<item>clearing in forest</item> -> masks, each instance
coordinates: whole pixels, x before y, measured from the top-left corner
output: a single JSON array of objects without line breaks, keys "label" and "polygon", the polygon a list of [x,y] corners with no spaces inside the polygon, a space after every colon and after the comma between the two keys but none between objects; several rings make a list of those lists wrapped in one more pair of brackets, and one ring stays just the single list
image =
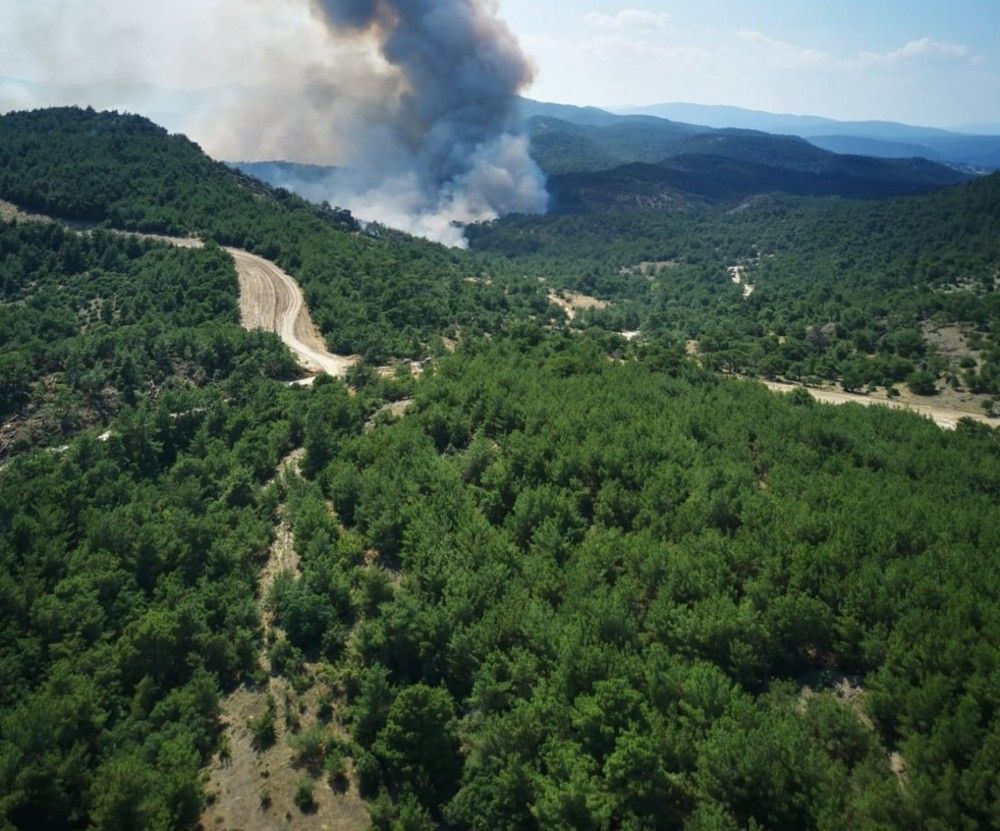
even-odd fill
[{"label": "clearing in forest", "polygon": [[[243,686],[224,698],[220,705],[224,751],[216,756],[205,773],[208,804],[201,819],[201,827],[209,831],[216,829],[240,829],[244,831],[270,831],[278,827],[306,831],[361,831],[370,827],[369,814],[359,792],[351,761],[346,759],[346,776],[334,782],[324,772],[307,770],[290,740],[318,726],[342,741],[348,738],[343,729],[325,713],[321,693],[322,685],[312,684],[306,692],[298,692],[288,679],[272,674],[267,655],[262,652],[260,662],[269,674],[264,687]],[[281,507],[274,541],[258,579],[258,595],[261,606],[261,623],[265,643],[281,634],[264,604],[272,586],[280,573],[298,574],[299,558],[294,548],[294,535]],[[270,710],[274,720],[274,742],[268,747],[255,746],[255,737],[250,723],[266,716]],[[304,811],[295,802],[295,793],[304,777],[314,779],[313,806]],[[297,450],[279,466],[279,475],[296,475],[304,454]]]},{"label": "clearing in forest", "polygon": [[574,319],[578,312],[591,309],[602,310],[608,308],[609,303],[581,293],[566,291],[550,291],[548,295],[549,302],[563,309],[570,321]]}]

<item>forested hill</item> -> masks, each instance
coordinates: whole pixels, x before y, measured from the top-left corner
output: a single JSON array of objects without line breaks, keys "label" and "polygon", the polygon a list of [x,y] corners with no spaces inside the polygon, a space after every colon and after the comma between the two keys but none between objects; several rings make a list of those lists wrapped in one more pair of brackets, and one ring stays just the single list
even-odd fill
[{"label": "forested hill", "polygon": [[71,108],[60,108],[16,113],[0,117],[0,196],[22,207],[68,219],[107,224],[115,228],[180,236],[191,234],[249,248],[262,245],[265,231],[271,233],[277,212],[298,225],[290,230],[300,234],[322,232],[324,224],[346,231],[357,231],[361,227],[344,215],[330,213],[278,191],[210,159],[198,146],[182,135],[173,135],[142,116]]},{"label": "forested hill", "polygon": [[[733,211],[651,209],[570,216],[512,217],[467,229],[472,249],[487,255],[505,255],[519,272],[545,274],[556,284],[612,301],[611,309],[587,313],[585,321],[619,330],[638,330],[695,342],[703,359],[714,366],[753,375],[843,382],[848,390],[909,384],[925,393],[951,389],[1000,396],[1000,173],[918,197],[869,202],[762,196]],[[733,268],[740,268],[740,286],[732,283]]]},{"label": "forested hill", "polygon": [[140,116],[64,108],[12,114],[0,117],[0,197],[21,206],[64,218],[107,224],[112,228],[180,235],[193,234],[220,244],[244,248],[279,263],[301,282],[314,319],[335,353],[358,353],[378,362],[392,356],[417,357],[426,354],[439,335],[500,329],[506,320],[545,312],[548,303],[539,287],[511,293],[470,271],[471,264],[454,251],[380,227],[365,235],[346,213],[310,204],[287,191],[270,187],[214,161],[184,136],[174,136]]},{"label": "forested hill", "polygon": [[573,124],[556,118],[537,116],[529,120],[533,156],[549,175],[556,212],[598,211],[611,207],[635,209],[691,201],[727,205],[756,194],[779,192],[791,194],[873,199],[920,193],[969,180],[969,175],[921,158],[885,159],[831,153],[800,138],[742,130],[712,130],[650,118],[625,119],[609,124]]},{"label": "forested hill", "polygon": [[35,223],[0,225],[0,460],[33,447],[59,445],[85,427],[104,426],[120,412],[150,395],[163,399],[239,394],[235,391],[256,378],[295,378],[299,370],[275,336],[241,329],[236,299],[236,276],[231,259],[214,245],[202,250],[181,249],[100,231],[85,235],[67,231],[57,224]]},{"label": "forested hill", "polygon": [[[799,138],[741,130],[713,130],[644,117],[610,118],[606,123],[573,123],[549,116],[534,116],[524,125],[531,137],[531,154],[549,178],[552,211],[564,213],[594,212],[610,208],[647,209],[653,206],[683,208],[707,204],[728,207],[752,195],[771,193],[874,199],[921,193],[970,180],[970,175],[922,158],[883,159],[827,152]],[[237,163],[232,165],[277,187],[287,187],[309,198],[323,190],[316,185],[334,172],[335,168],[282,162]]]},{"label": "forested hill", "polygon": [[[1000,178],[907,201],[869,203],[765,197],[728,214],[707,210],[511,218],[470,230],[481,252],[463,255],[386,231],[372,238],[292,196],[242,178],[140,118],[67,109],[0,118],[0,196],[62,216],[207,237],[205,249],[186,250],[97,228],[82,233],[16,216],[0,224],[0,418],[44,421],[0,465],[0,830],[156,831],[344,827],[350,831],[621,830],[968,831],[1000,826],[1000,432],[964,420],[951,432],[906,412],[818,405],[803,389],[781,397],[711,367],[833,372],[841,361],[884,375],[935,366],[921,326],[928,316],[961,314],[973,334],[995,346]],[[239,329],[234,266],[217,242],[232,242],[277,258],[299,278],[333,345],[360,343],[373,352],[421,349],[440,327],[460,328],[454,352],[388,378],[361,364],[345,383],[323,376],[310,389],[287,385],[293,361],[276,336]],[[614,300],[610,307],[555,318],[546,293],[574,283]],[[977,349],[968,372],[982,380],[997,362]],[[641,322],[644,331],[630,341],[612,328]],[[684,356],[685,337],[699,340],[697,360]]]}]

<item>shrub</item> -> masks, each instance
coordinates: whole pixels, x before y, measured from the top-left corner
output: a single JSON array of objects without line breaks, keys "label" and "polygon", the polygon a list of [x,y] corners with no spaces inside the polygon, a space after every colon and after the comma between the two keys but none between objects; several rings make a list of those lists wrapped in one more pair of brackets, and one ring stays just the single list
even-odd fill
[{"label": "shrub", "polygon": [[315,782],[309,777],[303,777],[298,780],[293,800],[295,804],[302,813],[309,813],[316,810],[315,795]]},{"label": "shrub", "polygon": [[276,708],[273,698],[269,695],[267,709],[262,715],[249,721],[248,727],[252,735],[252,746],[257,752],[261,752],[273,746],[276,740],[276,729],[275,722]]},{"label": "shrub", "polygon": [[917,395],[927,396],[936,394],[937,392],[935,375],[925,370],[918,370],[910,375],[907,380],[907,385],[912,392]]},{"label": "shrub", "polygon": [[318,774],[322,768],[330,743],[329,733],[324,728],[316,726],[304,731],[289,740],[289,744],[295,752],[294,764],[298,767],[305,767],[314,775]]}]

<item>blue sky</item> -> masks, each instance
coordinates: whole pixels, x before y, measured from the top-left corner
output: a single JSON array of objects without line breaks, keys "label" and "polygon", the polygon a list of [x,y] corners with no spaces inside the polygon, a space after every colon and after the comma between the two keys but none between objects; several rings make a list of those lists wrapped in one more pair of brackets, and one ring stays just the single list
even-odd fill
[{"label": "blue sky", "polygon": [[[931,126],[994,124],[1000,133],[1000,0],[839,0],[827,3],[802,0],[474,0],[496,6],[538,68],[529,95],[545,100],[604,106],[627,106],[682,101],[853,119],[886,119]],[[0,0],[0,110],[69,103],[143,111],[172,129],[187,131],[219,156],[230,157],[284,151],[303,131],[260,130],[282,113],[309,105],[308,88],[319,79],[343,79],[365,66],[365,56],[338,50],[310,13],[307,0],[173,0],[169,3],[111,0]],[[234,112],[253,119],[256,143],[230,124]]]},{"label": "blue sky", "polygon": [[631,105],[673,101],[737,105],[752,108],[854,119],[883,118],[939,126],[1000,121],[1000,0],[868,0],[739,2],[735,0],[620,2],[609,0],[500,0],[500,10],[539,67],[533,96],[579,104]]}]

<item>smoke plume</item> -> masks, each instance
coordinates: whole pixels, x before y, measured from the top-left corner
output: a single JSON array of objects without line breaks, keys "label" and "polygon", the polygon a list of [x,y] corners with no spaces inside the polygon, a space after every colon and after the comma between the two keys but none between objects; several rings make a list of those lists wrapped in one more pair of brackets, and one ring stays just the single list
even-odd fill
[{"label": "smoke plume", "polygon": [[308,197],[351,209],[362,220],[375,220],[450,244],[462,244],[464,235],[452,223],[485,220],[508,212],[543,212],[547,202],[543,177],[530,158],[516,118],[516,94],[531,80],[532,70],[509,29],[497,16],[496,0],[173,0],[169,3],[138,3],[133,0],[2,0],[4,23],[0,28],[0,110],[70,104],[140,112],[172,130],[187,133],[217,159],[282,159],[338,167],[338,171],[323,181],[288,181],[286,185]]},{"label": "smoke plume", "polygon": [[373,79],[382,107],[368,109],[369,122],[358,127],[367,134],[356,162],[360,170],[331,177],[330,201],[405,229],[451,244],[461,244],[463,237],[455,223],[484,220],[512,212],[542,212],[547,202],[543,176],[528,154],[527,141],[517,133],[516,94],[532,79],[532,69],[509,29],[497,18],[495,8],[484,0],[312,0],[314,8],[335,39],[347,36],[371,40],[396,77]]}]

